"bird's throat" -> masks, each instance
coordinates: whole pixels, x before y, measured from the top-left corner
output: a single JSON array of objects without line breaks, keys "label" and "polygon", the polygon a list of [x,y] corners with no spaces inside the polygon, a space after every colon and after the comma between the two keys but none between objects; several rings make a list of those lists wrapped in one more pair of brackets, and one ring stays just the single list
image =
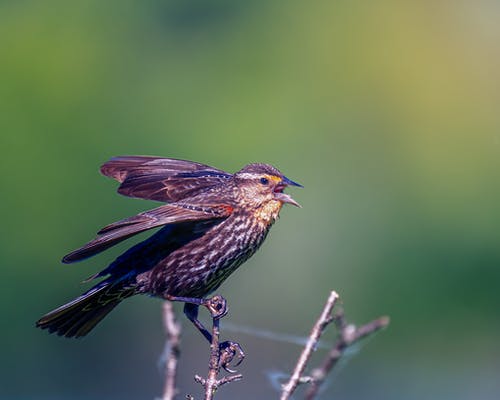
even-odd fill
[{"label": "bird's throat", "polygon": [[274,223],[278,216],[282,206],[282,202],[275,200],[271,200],[263,205],[258,210],[257,208],[256,216],[259,221],[265,223],[266,225]]}]

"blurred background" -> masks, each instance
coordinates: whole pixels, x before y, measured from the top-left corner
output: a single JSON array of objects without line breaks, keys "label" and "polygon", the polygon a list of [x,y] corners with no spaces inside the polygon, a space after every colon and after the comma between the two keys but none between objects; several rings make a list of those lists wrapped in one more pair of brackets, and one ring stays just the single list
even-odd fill
[{"label": "blurred background", "polygon": [[[387,313],[392,325],[357,349],[332,376],[321,398],[358,399],[498,399],[500,395],[500,206],[500,3],[493,1],[308,1],[80,1],[24,1],[0,2],[0,183],[2,190],[0,260],[2,267],[0,397],[6,399],[153,399],[162,393],[161,353],[164,346],[160,300],[133,298],[120,306],[84,340],[65,340],[33,328],[40,315],[80,294],[87,287],[79,282],[110,262],[134,240],[80,264],[62,265],[59,258],[91,239],[100,227],[156,205],[116,195],[116,183],[99,175],[98,166],[114,155],[144,154],[191,159],[234,172],[249,162],[270,162],[306,188],[290,191],[304,208],[286,207],[262,249],[218,290],[229,300],[230,314],[222,323],[223,337],[241,342],[248,356],[240,368],[245,380],[220,389],[217,399],[278,398],[271,378],[290,372],[301,349],[297,344],[245,334],[234,327],[247,327],[306,337],[331,289],[339,291],[349,320],[360,324]],[[180,398],[189,393],[201,399],[201,387],[193,382],[193,375],[207,373],[208,345],[179,312],[184,329],[180,367]],[[324,335],[326,344],[334,340],[333,330]],[[326,354],[317,350],[313,365]]]}]

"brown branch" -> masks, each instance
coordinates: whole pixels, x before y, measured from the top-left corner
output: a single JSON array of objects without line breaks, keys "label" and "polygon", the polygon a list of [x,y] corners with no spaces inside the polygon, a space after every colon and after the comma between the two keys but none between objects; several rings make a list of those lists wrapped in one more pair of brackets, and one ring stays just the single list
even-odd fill
[{"label": "brown branch", "polygon": [[[310,384],[305,394],[305,400],[313,400],[317,395],[325,379],[341,358],[348,347],[369,336],[388,325],[389,317],[380,317],[360,327],[346,323],[343,310],[339,310],[332,317],[332,311],[338,299],[338,294],[333,290],[329,296],[318,319],[312,329],[307,342],[297,362],[294,370],[288,382],[282,386],[281,400],[288,400],[300,384],[306,383]],[[232,373],[228,366],[236,355],[240,360],[245,356],[237,343],[229,342],[220,343],[220,332],[219,321],[227,312],[225,299],[220,296],[215,296],[210,299],[208,308],[212,315],[213,322],[212,329],[212,338],[210,349],[209,367],[206,379],[195,374],[195,381],[201,384],[205,390],[205,400],[213,400],[216,390],[222,385],[242,379],[242,374],[228,375],[218,379],[221,367]],[[176,383],[177,365],[180,352],[180,338],[181,328],[175,318],[171,302],[165,301],[163,309],[163,317],[165,329],[167,335],[165,383],[163,396],[162,400],[173,400],[177,394]],[[320,366],[314,368],[309,376],[303,374],[313,352],[318,344],[320,337],[331,322],[335,323],[338,333],[337,339]],[[189,394],[186,399],[194,399]]]},{"label": "brown branch", "polygon": [[213,319],[212,336],[212,341],[210,346],[210,350],[209,369],[206,380],[202,383],[205,388],[205,400],[211,400],[213,397],[217,388],[217,377],[220,370],[219,363],[220,358],[219,341],[220,330],[219,327],[219,319]]},{"label": "brown branch", "polygon": [[164,327],[167,337],[165,360],[166,360],[165,371],[165,380],[162,400],[173,400],[178,392],[176,385],[177,366],[180,353],[180,344],[181,326],[176,320],[173,308],[172,303],[168,301],[164,301],[163,306],[163,319]]},{"label": "brown branch", "polygon": [[[219,374],[222,364],[228,372],[232,372],[226,367],[231,361],[239,348],[233,349],[231,344],[226,348],[221,351],[220,340],[220,335],[219,320],[226,314],[226,310],[219,316],[214,316],[214,311],[209,308],[212,313],[213,318],[212,333],[212,339],[210,349],[209,369],[206,379],[198,375],[195,375],[195,381],[201,384],[205,389],[205,400],[212,400],[219,386],[242,379],[242,374],[229,375],[219,379],[217,378]],[[214,303],[213,310],[217,310],[219,307],[226,307],[226,300],[220,296],[213,296],[210,301]]]},{"label": "brown branch", "polygon": [[332,291],[326,303],[320,316],[314,326],[305,347],[298,360],[293,373],[288,382],[283,385],[280,400],[288,400],[301,381],[303,382],[302,374],[318,342],[320,337],[325,329],[332,320],[331,312],[338,298],[338,294],[334,291]]},{"label": "brown branch", "polygon": [[[308,339],[307,343],[298,360],[289,381],[283,385],[280,400],[288,400],[300,383],[309,383],[310,385],[305,395],[305,400],[313,400],[316,396],[320,388],[326,377],[341,358],[344,352],[348,347],[357,342],[383,328],[389,324],[389,317],[382,317],[372,321],[358,328],[355,325],[346,323],[343,310],[337,311],[333,317],[332,312],[339,295],[332,290],[320,316],[314,326]],[[338,332],[338,337],[333,346],[320,366],[312,370],[309,376],[303,374],[307,364],[321,336],[326,328],[332,321],[335,322]]]},{"label": "brown branch", "polygon": [[341,309],[334,317],[335,324],[340,333],[337,340],[319,367],[313,369],[311,373],[311,382],[305,394],[305,400],[313,400],[317,395],[321,386],[325,379],[341,358],[344,352],[348,347],[357,342],[385,327],[389,324],[389,317],[385,316],[374,320],[358,328],[352,324],[346,324],[344,313]]}]

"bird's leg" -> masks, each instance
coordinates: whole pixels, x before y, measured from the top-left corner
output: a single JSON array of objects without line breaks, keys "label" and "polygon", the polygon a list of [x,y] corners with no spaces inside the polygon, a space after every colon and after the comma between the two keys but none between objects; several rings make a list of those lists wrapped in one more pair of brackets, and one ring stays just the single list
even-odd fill
[{"label": "bird's leg", "polygon": [[227,314],[228,310],[226,300],[221,296],[214,296],[208,299],[184,297],[167,295],[165,296],[167,300],[184,302],[184,312],[187,317],[210,343],[212,342],[212,335],[204,325],[199,321],[198,316],[199,306],[202,305],[208,309],[213,319],[216,320],[221,318]]},{"label": "bird's leg", "polygon": [[[171,301],[183,302],[187,305],[191,305],[196,306],[195,316],[194,318],[196,319],[199,305],[205,306],[210,313],[213,319],[220,319],[226,315],[228,311],[226,299],[220,295],[216,295],[212,297],[206,299],[202,298],[196,298],[176,296],[166,295],[164,299]],[[199,328],[199,322],[195,323],[187,313],[185,308],[184,311],[190,320]]]},{"label": "bird's leg", "polygon": [[[212,344],[212,335],[204,325],[199,321],[198,316],[199,306],[201,305],[206,307],[210,313],[214,321],[216,321],[227,315],[228,309],[226,299],[219,294],[207,299],[180,297],[167,295],[165,299],[172,301],[180,301],[185,303],[184,308],[184,313],[187,317],[207,340]],[[229,365],[236,356],[237,360],[235,367],[239,365],[245,357],[245,354],[238,343],[230,341],[221,342],[219,346],[221,354],[220,359],[220,364],[227,372],[235,372],[229,368]]]},{"label": "bird's leg", "polygon": [[212,335],[203,324],[199,321],[198,317],[199,305],[191,303],[184,303],[184,313],[186,316],[195,326],[210,343],[212,342]]}]

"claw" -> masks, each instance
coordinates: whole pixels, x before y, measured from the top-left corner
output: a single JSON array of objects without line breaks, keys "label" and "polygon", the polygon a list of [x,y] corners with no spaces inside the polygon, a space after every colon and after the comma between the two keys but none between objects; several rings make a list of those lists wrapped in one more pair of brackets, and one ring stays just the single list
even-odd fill
[{"label": "claw", "polygon": [[205,300],[203,304],[209,311],[211,314],[212,318],[216,319],[220,319],[227,315],[228,311],[227,303],[225,298],[219,295],[214,296]]},{"label": "claw", "polygon": [[238,367],[245,358],[245,354],[241,347],[238,343],[229,341],[222,342],[219,347],[220,349],[220,366],[226,371],[230,373],[234,373],[237,371],[230,368],[229,366],[233,361],[235,357],[237,358],[236,362],[233,367]]}]

